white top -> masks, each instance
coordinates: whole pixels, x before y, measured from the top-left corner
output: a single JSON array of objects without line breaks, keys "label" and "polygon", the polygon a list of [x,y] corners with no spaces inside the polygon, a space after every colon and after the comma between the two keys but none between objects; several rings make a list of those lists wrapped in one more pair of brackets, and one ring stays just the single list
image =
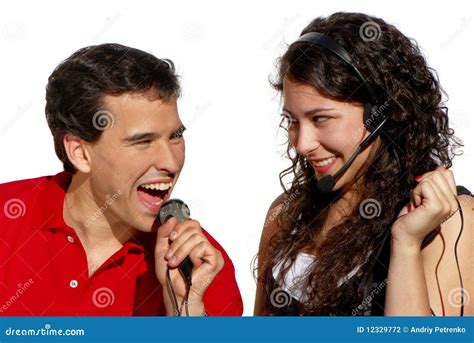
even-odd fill
[{"label": "white top", "polygon": [[[305,303],[308,299],[307,295],[312,290],[309,286],[304,289],[305,281],[307,275],[307,271],[311,270],[312,264],[317,262],[316,256],[300,252],[297,256],[294,262],[287,272],[284,276],[283,280],[279,281],[279,287],[288,293],[300,303]],[[339,287],[355,275],[362,265],[359,265],[353,269],[350,273],[343,277],[338,282],[337,287]],[[283,259],[272,268],[272,273],[275,280],[278,280],[278,276],[283,266]],[[288,259],[285,263],[289,263]]]}]

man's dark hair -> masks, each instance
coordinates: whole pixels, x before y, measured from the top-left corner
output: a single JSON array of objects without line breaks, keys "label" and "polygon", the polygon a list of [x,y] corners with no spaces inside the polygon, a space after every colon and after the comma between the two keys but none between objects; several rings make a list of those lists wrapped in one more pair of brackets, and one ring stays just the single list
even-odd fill
[{"label": "man's dark hair", "polygon": [[177,99],[180,95],[180,85],[172,61],[165,59],[160,59],[143,51],[118,44],[101,44],[80,49],[60,64],[49,77],[46,89],[46,104],[45,111],[47,121],[53,135],[56,154],[63,163],[65,172],[74,173],[75,169],[67,157],[63,142],[64,135],[69,133],[88,142],[96,142],[100,137],[105,125],[112,119],[104,108],[103,99],[105,95],[120,95],[126,93],[145,93],[149,91],[154,91],[159,99],[168,100]]}]

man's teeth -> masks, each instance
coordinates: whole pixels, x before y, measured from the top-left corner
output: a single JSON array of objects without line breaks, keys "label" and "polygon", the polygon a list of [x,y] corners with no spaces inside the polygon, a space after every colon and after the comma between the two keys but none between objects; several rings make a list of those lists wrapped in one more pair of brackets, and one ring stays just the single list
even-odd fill
[{"label": "man's teeth", "polygon": [[315,166],[317,167],[321,167],[329,164],[333,162],[336,158],[337,157],[332,157],[321,161],[315,162],[314,163]]},{"label": "man's teeth", "polygon": [[159,183],[142,185],[139,187],[142,187],[146,189],[159,190],[160,190],[162,191],[167,190],[172,187],[172,182],[168,183]]},{"label": "man's teeth", "polygon": [[164,200],[160,199],[155,203],[152,204],[154,205],[158,205],[162,203],[163,201]]}]

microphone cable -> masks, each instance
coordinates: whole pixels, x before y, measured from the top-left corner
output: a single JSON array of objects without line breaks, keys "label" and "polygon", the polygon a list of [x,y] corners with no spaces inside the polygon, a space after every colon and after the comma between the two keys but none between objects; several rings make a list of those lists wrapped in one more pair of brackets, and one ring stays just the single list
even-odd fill
[{"label": "microphone cable", "polygon": [[172,284],[170,274],[169,268],[167,268],[167,281],[169,285],[171,292],[173,303],[175,316],[181,316],[183,308],[184,305],[186,316],[190,317],[189,316],[189,296],[191,287],[186,281],[185,283],[186,291],[183,304],[182,303],[180,307],[178,304],[176,293]]},{"label": "microphone cable", "polygon": [[[460,307],[460,316],[464,316],[464,289],[458,254],[458,244],[460,240],[464,227],[464,217],[463,210],[461,204],[456,196],[455,198],[458,205],[459,212],[460,214],[461,224],[459,233],[455,242],[454,248],[454,252],[455,258],[458,274],[459,279],[461,296]],[[442,294],[441,288],[439,283],[438,272],[438,268],[441,261],[443,257],[445,249],[445,243],[444,238],[440,232],[443,245],[443,249],[440,257],[437,264],[435,271],[436,280],[441,303],[442,311],[442,316],[445,316],[445,309]],[[431,312],[433,316],[437,316],[436,315],[431,307],[430,308]]]}]

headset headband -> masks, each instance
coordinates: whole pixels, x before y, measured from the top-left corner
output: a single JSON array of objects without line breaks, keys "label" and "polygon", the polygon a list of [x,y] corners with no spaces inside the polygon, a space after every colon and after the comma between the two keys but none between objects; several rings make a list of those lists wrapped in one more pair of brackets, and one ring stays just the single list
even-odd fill
[{"label": "headset headband", "polygon": [[299,43],[308,43],[319,46],[325,48],[337,56],[342,60],[352,69],[353,69],[360,82],[363,83],[368,92],[370,97],[374,104],[380,103],[380,101],[373,90],[369,85],[358,69],[354,64],[348,52],[338,43],[328,36],[322,33],[316,32],[310,32],[303,35],[292,44]]}]

